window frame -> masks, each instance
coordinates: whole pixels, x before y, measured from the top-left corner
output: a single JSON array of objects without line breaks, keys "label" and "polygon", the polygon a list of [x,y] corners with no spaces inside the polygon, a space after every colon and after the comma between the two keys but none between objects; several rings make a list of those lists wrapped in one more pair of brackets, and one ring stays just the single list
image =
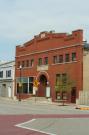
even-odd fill
[{"label": "window frame", "polygon": [[[72,61],[76,61],[76,52],[72,52]],[[73,58],[73,56],[74,56],[74,57]]]},{"label": "window frame", "polygon": [[63,55],[61,53],[59,56],[59,63],[63,63]]},{"label": "window frame", "polygon": [[0,78],[3,78],[3,71],[0,71]]},{"label": "window frame", "polygon": [[57,55],[53,56],[53,62],[54,64],[58,63]]},{"label": "window frame", "polygon": [[65,62],[69,62],[70,60],[70,55],[71,54],[67,53],[65,55]]},{"label": "window frame", "polygon": [[48,65],[48,57],[45,57],[44,60],[44,65]]},{"label": "window frame", "polygon": [[38,61],[38,66],[41,66],[42,64],[42,58],[39,58]]},{"label": "window frame", "polygon": [[6,78],[12,77],[11,76],[11,70],[6,70]]}]

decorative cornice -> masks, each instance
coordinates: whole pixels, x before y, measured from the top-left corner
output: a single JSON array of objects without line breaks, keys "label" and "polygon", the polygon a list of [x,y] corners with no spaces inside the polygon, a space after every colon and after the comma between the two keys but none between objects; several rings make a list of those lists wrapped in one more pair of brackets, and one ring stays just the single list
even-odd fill
[{"label": "decorative cornice", "polygon": [[25,56],[38,54],[42,53],[46,53],[47,52],[59,50],[69,48],[79,46],[83,46],[80,44],[74,44],[74,45],[63,47],[55,48],[42,51],[38,51],[31,53],[22,55],[16,56],[16,58]]}]

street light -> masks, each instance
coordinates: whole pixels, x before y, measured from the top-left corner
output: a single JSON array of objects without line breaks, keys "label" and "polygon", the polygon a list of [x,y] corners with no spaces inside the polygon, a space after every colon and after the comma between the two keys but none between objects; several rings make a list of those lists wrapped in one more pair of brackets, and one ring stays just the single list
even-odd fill
[{"label": "street light", "polygon": [[19,90],[19,101],[21,101],[21,92],[22,88],[21,75],[22,66],[21,64],[19,68],[20,70],[20,77]]}]

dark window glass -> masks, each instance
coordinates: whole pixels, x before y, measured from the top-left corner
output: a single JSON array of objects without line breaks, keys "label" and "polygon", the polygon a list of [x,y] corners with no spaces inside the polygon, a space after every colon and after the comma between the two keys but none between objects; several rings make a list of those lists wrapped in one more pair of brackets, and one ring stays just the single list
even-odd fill
[{"label": "dark window glass", "polygon": [[33,83],[29,83],[29,93],[32,94],[33,94]]},{"label": "dark window glass", "polygon": [[67,54],[65,56],[65,62],[69,62],[70,61],[70,57],[69,56],[71,55]]},{"label": "dark window glass", "polygon": [[22,61],[22,67],[25,67],[25,61]]},{"label": "dark window glass", "polygon": [[57,63],[57,56],[53,56],[53,63]]},{"label": "dark window glass", "polygon": [[34,60],[32,58],[31,62],[31,66],[33,66]]},{"label": "dark window glass", "polygon": [[30,67],[33,67],[34,61],[34,59],[31,59],[30,62]]},{"label": "dark window glass", "polygon": [[17,93],[20,93],[18,92],[23,93],[28,93],[28,83],[22,83],[22,87],[19,87],[19,83],[17,83]]},{"label": "dark window glass", "polygon": [[26,67],[29,67],[29,60],[27,60],[26,63]]},{"label": "dark window glass", "polygon": [[63,55],[59,55],[59,63],[63,63]]},{"label": "dark window glass", "polygon": [[29,77],[29,82],[32,83],[34,79],[34,77]]},{"label": "dark window glass", "polygon": [[45,57],[44,60],[44,64],[47,65],[48,63],[48,57]]},{"label": "dark window glass", "polygon": [[11,77],[11,70],[7,70],[6,73],[6,77]]},{"label": "dark window glass", "polygon": [[42,58],[39,58],[38,60],[38,64],[39,66],[42,65]]},{"label": "dark window glass", "polygon": [[0,78],[3,78],[3,71],[0,71]]},{"label": "dark window glass", "polygon": [[22,88],[22,93],[28,93],[28,83],[23,83]]},{"label": "dark window glass", "polygon": [[72,53],[72,61],[76,61],[76,53],[74,53],[76,52]]}]

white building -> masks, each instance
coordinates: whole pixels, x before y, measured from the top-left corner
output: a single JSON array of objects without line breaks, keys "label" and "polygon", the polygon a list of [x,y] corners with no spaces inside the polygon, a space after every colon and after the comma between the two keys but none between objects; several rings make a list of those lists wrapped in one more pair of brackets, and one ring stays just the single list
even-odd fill
[{"label": "white building", "polygon": [[0,97],[5,97],[14,98],[14,89],[15,85],[14,87],[15,73],[15,61],[10,61],[8,62],[0,63]]}]

